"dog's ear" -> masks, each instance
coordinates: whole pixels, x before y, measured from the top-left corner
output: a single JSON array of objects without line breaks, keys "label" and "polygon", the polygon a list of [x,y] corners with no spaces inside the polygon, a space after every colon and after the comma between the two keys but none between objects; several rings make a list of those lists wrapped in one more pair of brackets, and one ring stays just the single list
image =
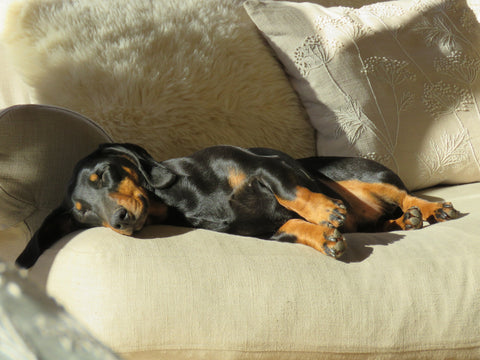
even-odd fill
[{"label": "dog's ear", "polygon": [[159,189],[167,187],[175,181],[176,175],[159,162],[155,161],[152,157],[146,150],[139,146],[133,144],[125,143],[123,144],[106,144],[102,145],[102,150],[108,152],[116,152],[121,154],[129,159],[135,164],[149,185],[153,188]]},{"label": "dog's ear", "polygon": [[51,212],[47,217],[28,243],[26,247],[16,260],[16,264],[20,267],[29,268],[33,266],[43,252],[64,236],[74,231],[84,227],[75,220],[72,215],[70,210],[68,210],[62,205]]}]

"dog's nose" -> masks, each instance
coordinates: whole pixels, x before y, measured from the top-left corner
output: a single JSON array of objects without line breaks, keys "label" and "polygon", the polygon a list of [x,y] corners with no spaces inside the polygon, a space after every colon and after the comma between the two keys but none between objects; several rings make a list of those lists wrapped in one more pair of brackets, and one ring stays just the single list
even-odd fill
[{"label": "dog's nose", "polygon": [[130,224],[132,218],[130,214],[126,209],[122,207],[115,211],[111,219],[111,226],[115,229],[121,230],[123,229]]}]

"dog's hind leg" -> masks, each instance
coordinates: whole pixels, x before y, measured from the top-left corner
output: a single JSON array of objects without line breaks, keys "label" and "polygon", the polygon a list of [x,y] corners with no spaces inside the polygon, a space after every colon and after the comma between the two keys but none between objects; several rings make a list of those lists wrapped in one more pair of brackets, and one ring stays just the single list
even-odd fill
[{"label": "dog's hind leg", "polygon": [[323,194],[310,191],[309,189],[297,185],[295,196],[291,199],[284,199],[277,195],[275,195],[278,202],[284,207],[295,212],[304,219],[313,224],[328,224],[336,228],[341,226],[345,220],[347,212],[346,207],[341,200],[331,198]]},{"label": "dog's hind leg", "polygon": [[403,212],[403,214],[400,218],[388,221],[385,224],[385,230],[389,231],[397,229],[408,230],[421,228],[423,225],[423,221],[433,224],[438,222],[442,222],[454,219],[460,217],[460,212],[454,208],[451,202],[432,202],[407,194],[404,196],[400,196],[399,205]]},{"label": "dog's hind leg", "polygon": [[[450,202],[431,202],[412,195],[405,190],[401,189],[394,185],[386,183],[369,183],[356,180],[348,180],[327,184],[334,190],[349,204],[349,211],[347,219],[345,223],[346,231],[355,231],[356,228],[366,224],[372,224],[377,231],[406,230],[422,228],[424,220],[431,224],[457,218],[460,216],[460,212],[457,211]],[[393,218],[396,209],[401,209],[401,216],[398,218]]]}]

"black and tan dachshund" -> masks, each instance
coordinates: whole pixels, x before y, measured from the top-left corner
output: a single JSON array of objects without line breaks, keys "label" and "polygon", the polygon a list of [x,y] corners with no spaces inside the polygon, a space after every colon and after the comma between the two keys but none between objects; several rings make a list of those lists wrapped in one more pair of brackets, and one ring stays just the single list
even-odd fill
[{"label": "black and tan dachshund", "polygon": [[334,258],[340,257],[347,248],[341,232],[406,230],[422,228],[424,220],[431,223],[457,218],[460,214],[449,202],[430,202],[411,195],[397,175],[385,167],[373,161],[360,158],[330,157],[314,157],[296,160],[279,151],[263,148],[246,149],[229,146],[210,147],[186,157],[157,162],[141,147],[131,144],[105,144],[77,164],[63,203],[48,216],[16,261],[20,267],[31,267],[43,252],[63,236],[77,229],[104,226],[125,235],[131,235],[147,224],[168,224],[208,229],[222,232],[304,244]]}]

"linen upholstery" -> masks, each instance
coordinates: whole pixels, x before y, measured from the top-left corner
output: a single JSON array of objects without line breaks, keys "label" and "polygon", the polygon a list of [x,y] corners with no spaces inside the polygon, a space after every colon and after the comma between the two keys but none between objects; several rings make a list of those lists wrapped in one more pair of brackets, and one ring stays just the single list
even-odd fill
[{"label": "linen upholstery", "polygon": [[269,42],[289,74],[293,85],[305,105],[311,121],[317,131],[317,151],[319,155],[350,155],[371,158],[398,172],[409,188],[416,189],[443,183],[457,184],[480,180],[480,79],[478,75],[480,68],[480,28],[473,12],[464,0],[429,0],[415,1],[407,0],[380,2],[357,9],[342,6],[326,8],[318,4],[252,0],[245,3],[248,13]]},{"label": "linen upholstery", "polygon": [[[416,231],[387,234],[347,234],[348,251],[343,263],[329,259],[302,245],[284,244],[205,231],[159,226],[147,228],[135,238],[127,238],[101,228],[72,234],[42,256],[37,264],[29,273],[29,277],[44,287],[106,343],[112,345],[124,358],[137,360],[182,359],[350,359],[480,359],[479,278],[479,184],[427,190],[425,194],[454,201],[455,206],[467,215],[461,219]],[[0,232],[0,257],[13,261],[29,238],[35,226],[21,222]],[[38,148],[54,146],[71,151],[70,142],[95,145],[108,139],[93,132],[80,132],[78,137],[57,135],[69,122],[60,121],[50,128],[50,136],[45,136]],[[35,193],[45,191],[44,197],[53,197],[45,204],[44,215],[63,196],[58,185],[51,189],[42,189],[52,171],[38,170],[36,160],[26,157],[10,163],[13,169],[31,168],[38,173],[37,186],[26,185]],[[3,86],[3,81],[17,75],[10,68],[1,66],[0,74],[0,105],[35,101],[36,91],[32,95],[22,89],[13,100],[10,91]],[[37,126],[43,123],[23,120],[25,112],[14,112],[8,123],[13,130],[7,130],[22,144],[28,140],[15,132],[25,126]],[[54,167],[54,173],[68,172],[62,159],[54,159],[51,163],[41,160],[41,166]],[[0,141],[0,165],[16,154],[16,147],[5,153]],[[41,7],[59,1],[29,0],[30,4],[38,3]],[[188,22],[191,18],[182,15],[175,21]],[[13,211],[23,213],[22,209],[14,202]],[[125,118],[124,126],[132,125],[132,118]],[[12,59],[1,55],[0,62]],[[341,4],[363,3],[353,0]],[[39,117],[34,113],[29,120]]]},{"label": "linen upholstery", "polygon": [[467,215],[455,221],[434,225],[418,231],[368,234],[346,234],[348,249],[342,261],[333,260],[306,246],[274,242],[207,231],[161,226],[147,227],[134,238],[120,235],[106,228],[96,228],[73,234],[46,252],[31,271],[38,275],[48,271],[47,290],[109,346],[122,354],[131,353],[131,359],[138,359],[136,352],[146,351],[145,359],[329,359],[475,359],[480,357],[480,264],[478,260],[480,224],[480,183],[425,191],[424,195],[452,200]]},{"label": "linen upholstery", "polygon": [[0,336],[1,340],[0,353],[0,358],[4,360],[35,359],[92,360],[121,360],[116,356],[83,328],[59,305],[43,291],[37,287],[12,265],[0,260]]}]

